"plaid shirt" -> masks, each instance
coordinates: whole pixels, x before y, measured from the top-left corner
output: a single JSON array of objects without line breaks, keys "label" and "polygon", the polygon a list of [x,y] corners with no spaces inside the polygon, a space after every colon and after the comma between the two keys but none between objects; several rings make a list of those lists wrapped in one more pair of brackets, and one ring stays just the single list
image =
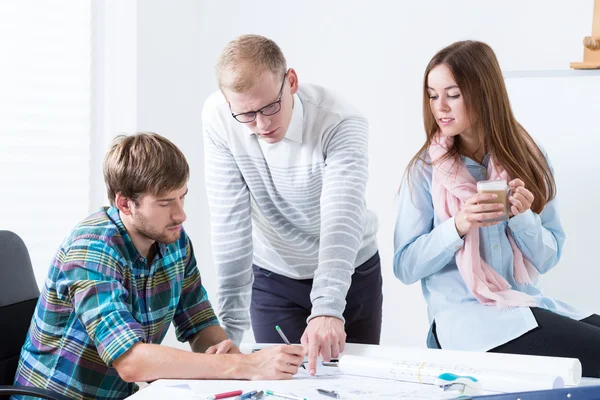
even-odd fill
[{"label": "plaid shirt", "polygon": [[183,231],[178,241],[168,245],[158,244],[155,258],[150,265],[134,246],[115,208],[103,208],[79,224],[62,244],[51,265],[45,285],[39,299],[21,355],[14,384],[50,389],[74,399],[121,399],[137,391],[137,385],[122,380],[111,364],[137,342],[161,343],[171,323],[175,324],[177,339],[182,342],[187,341],[203,329],[218,322],[201,281],[190,239]]}]

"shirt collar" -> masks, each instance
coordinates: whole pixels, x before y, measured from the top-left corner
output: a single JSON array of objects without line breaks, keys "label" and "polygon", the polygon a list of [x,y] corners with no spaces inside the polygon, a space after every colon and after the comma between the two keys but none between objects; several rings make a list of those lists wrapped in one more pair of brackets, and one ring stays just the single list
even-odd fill
[{"label": "shirt collar", "polygon": [[465,164],[465,165],[470,166],[479,166],[477,167],[484,166],[486,169],[488,166],[491,155],[490,153],[487,153],[484,157],[481,163],[478,162],[469,157],[462,155],[461,156]]},{"label": "shirt collar", "polygon": [[[116,207],[110,206],[112,207],[105,208],[106,213],[116,226],[122,239],[122,244],[124,247],[129,260],[133,262],[143,257],[135,246],[122,221],[120,218],[119,211]],[[167,251],[167,245],[158,243],[156,257],[163,258]],[[147,260],[149,266],[153,260]]]},{"label": "shirt collar", "polygon": [[[293,108],[291,120],[286,135],[283,139],[288,139],[302,144],[303,114],[303,106],[301,101],[298,95],[294,93],[293,98]],[[249,130],[249,136],[256,135],[249,127],[245,127]]]},{"label": "shirt collar", "polygon": [[301,101],[298,95],[294,94],[293,98],[294,102],[292,117],[285,138],[294,141],[298,143],[302,143],[303,125],[303,106]]}]

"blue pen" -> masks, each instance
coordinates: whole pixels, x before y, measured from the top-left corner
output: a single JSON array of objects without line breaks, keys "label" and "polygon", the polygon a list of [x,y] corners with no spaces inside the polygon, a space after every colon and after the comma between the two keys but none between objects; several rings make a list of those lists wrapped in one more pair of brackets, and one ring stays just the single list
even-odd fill
[{"label": "blue pen", "polygon": [[258,393],[256,390],[253,391],[241,394],[239,397],[240,400],[248,399],[250,398]]}]

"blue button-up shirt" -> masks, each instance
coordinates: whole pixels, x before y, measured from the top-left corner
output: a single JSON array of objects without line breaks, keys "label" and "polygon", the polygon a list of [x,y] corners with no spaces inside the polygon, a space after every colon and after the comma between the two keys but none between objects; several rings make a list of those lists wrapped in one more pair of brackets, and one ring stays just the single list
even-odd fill
[{"label": "blue button-up shirt", "polygon": [[[529,307],[500,308],[479,303],[467,287],[458,270],[454,255],[464,245],[455,228],[454,217],[442,222],[434,211],[431,194],[432,166],[418,163],[411,173],[410,185],[404,182],[400,192],[394,239],[394,273],[401,281],[408,284],[421,280],[422,290],[427,303],[430,326],[435,320],[437,337],[442,348],[456,350],[487,351],[514,339],[538,326]],[[559,261],[565,238],[558,214],[555,200],[549,202],[540,214],[528,210],[494,226],[480,228],[480,254],[487,264],[507,280],[513,289],[527,293],[536,299],[539,307],[578,320],[585,318],[592,314],[582,312],[563,302],[544,296],[536,284],[520,286],[515,280],[513,254],[507,235],[507,224],[510,233],[523,254],[542,275],[553,268]],[[481,164],[467,157],[462,158],[468,170],[476,181],[487,180],[487,169],[489,154]],[[436,347],[431,328],[427,342],[429,347]]]}]

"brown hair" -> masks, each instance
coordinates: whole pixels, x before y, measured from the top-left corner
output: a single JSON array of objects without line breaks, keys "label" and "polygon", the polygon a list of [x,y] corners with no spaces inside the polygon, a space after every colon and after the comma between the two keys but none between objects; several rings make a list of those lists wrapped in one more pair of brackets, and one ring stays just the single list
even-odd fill
[{"label": "brown hair", "polygon": [[[511,179],[518,178],[524,182],[527,189],[536,197],[530,209],[539,214],[546,204],[555,197],[556,189],[554,178],[547,160],[528,132],[520,125],[513,115],[501,70],[497,59],[491,47],[484,43],[476,41],[458,41],[439,51],[430,61],[424,73],[423,88],[423,116],[426,139],[425,143],[409,163],[406,172],[409,182],[411,178],[410,172],[419,161],[425,163],[424,156],[432,139],[439,130],[436,119],[431,110],[428,90],[428,76],[432,69],[443,64],[449,68],[464,98],[467,111],[472,121],[472,131],[479,135],[480,141],[498,164],[506,170]],[[459,153],[459,141],[455,140],[453,146],[443,159],[453,158],[458,161]]]},{"label": "brown hair", "polygon": [[251,88],[252,88],[258,75],[265,70],[272,72],[276,76],[283,76],[287,70],[286,60],[280,48],[274,41],[259,35],[247,34],[249,35],[243,35],[228,43],[222,52],[216,66],[216,72],[218,84],[221,91],[225,88],[229,89],[237,93],[242,93]]},{"label": "brown hair", "polygon": [[120,192],[124,196],[133,200],[137,203],[141,195],[148,193],[158,196],[164,193],[183,187],[189,177],[189,167],[185,157],[179,148],[166,138],[158,134],[150,132],[140,132],[130,136],[120,135],[114,138],[105,157],[103,171],[109,201],[114,207],[116,194]]}]

